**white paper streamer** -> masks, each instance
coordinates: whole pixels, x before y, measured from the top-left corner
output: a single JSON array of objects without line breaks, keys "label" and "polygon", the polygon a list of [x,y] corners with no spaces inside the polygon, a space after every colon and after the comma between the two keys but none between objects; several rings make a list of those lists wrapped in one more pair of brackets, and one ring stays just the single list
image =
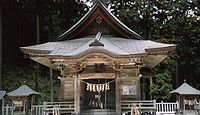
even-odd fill
[{"label": "white paper streamer", "polygon": [[87,85],[86,90],[94,92],[99,92],[103,91],[110,90],[110,84],[109,83],[103,84],[93,84],[87,83]]}]

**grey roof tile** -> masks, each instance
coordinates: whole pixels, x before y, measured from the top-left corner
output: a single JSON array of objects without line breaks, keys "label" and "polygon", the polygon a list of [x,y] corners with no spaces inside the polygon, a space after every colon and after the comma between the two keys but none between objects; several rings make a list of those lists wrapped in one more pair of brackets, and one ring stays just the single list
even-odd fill
[{"label": "grey roof tile", "polygon": [[21,96],[25,96],[36,95],[41,94],[33,90],[29,87],[26,85],[22,85],[22,86],[11,92],[7,93],[9,97],[10,96],[14,96],[12,97]]},{"label": "grey roof tile", "polygon": [[192,87],[185,82],[181,85],[181,86],[174,90],[169,93],[176,93],[182,95],[200,95],[200,91]]},{"label": "grey roof tile", "polygon": [[24,47],[22,47],[22,49],[31,51],[32,50],[44,51],[47,50],[49,51],[48,55],[51,56],[55,55],[66,56],[74,56],[82,54],[85,52],[89,53],[90,52],[94,52],[94,49],[97,53],[98,51],[105,52],[109,52],[116,56],[132,55],[137,54],[144,54],[148,52],[145,50],[151,49],[155,49],[169,47],[175,47],[175,45],[173,44],[167,44],[159,43],[148,40],[138,40],[121,38],[110,36],[102,36],[100,42],[105,45],[103,46],[95,46],[89,47],[89,43],[90,44],[96,39],[92,36],[88,36],[88,37],[70,40],[63,41],[57,42],[51,42],[39,45]]}]

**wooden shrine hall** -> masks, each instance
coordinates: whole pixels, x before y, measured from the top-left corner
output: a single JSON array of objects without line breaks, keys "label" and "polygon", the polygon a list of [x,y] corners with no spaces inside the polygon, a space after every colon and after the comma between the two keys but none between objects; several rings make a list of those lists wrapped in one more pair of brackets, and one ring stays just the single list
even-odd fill
[{"label": "wooden shrine hall", "polygon": [[173,44],[165,44],[143,39],[141,36],[129,28],[113,15],[101,1],[97,1],[92,7],[87,14],[68,30],[59,36],[60,41],[56,42],[49,42],[37,45],[24,47],[20,47],[21,51],[31,59],[50,68],[60,71],[60,86],[59,101],[73,101],[75,107],[74,112],[78,114],[85,110],[111,110],[115,112],[115,114],[121,114],[121,102],[124,100],[144,100],[144,91],[142,94],[141,78],[143,77],[148,78],[150,84],[152,81],[152,76],[141,72],[142,68],[152,69],[174,51],[176,46]]}]

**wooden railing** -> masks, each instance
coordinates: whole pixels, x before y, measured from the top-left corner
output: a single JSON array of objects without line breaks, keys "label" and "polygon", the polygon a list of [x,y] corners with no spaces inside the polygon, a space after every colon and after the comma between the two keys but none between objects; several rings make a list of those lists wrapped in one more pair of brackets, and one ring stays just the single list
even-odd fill
[{"label": "wooden railing", "polygon": [[123,100],[121,103],[121,107],[122,113],[126,113],[131,111],[132,107],[136,106],[139,111],[142,112],[148,112],[155,113],[156,111],[156,101],[154,100],[133,100],[135,101],[127,100]]},{"label": "wooden railing", "polygon": [[161,101],[160,103],[156,103],[156,109],[157,113],[156,111],[157,114],[162,113],[160,114],[166,113],[170,113],[168,114],[173,113],[174,113],[178,110],[176,109],[179,109],[179,103],[177,102],[165,102]]},{"label": "wooden railing", "polygon": [[54,112],[55,109],[59,111],[61,113],[73,113],[74,111],[74,102],[44,102],[44,115],[49,115],[49,114]]},{"label": "wooden railing", "polygon": [[[153,114],[157,113],[155,114],[159,115],[167,113],[170,114],[175,114],[176,110],[179,109],[179,103],[177,102],[162,102],[162,101],[158,103],[157,104],[155,100],[139,100],[137,101],[123,100],[121,104],[122,113],[125,113],[130,112],[133,106],[137,106],[137,109],[141,112],[150,112]],[[55,108],[60,112],[58,113],[73,113],[74,111],[74,103],[72,102],[44,102],[44,104],[42,105],[33,105],[31,110],[31,114],[29,115],[48,115],[53,112]],[[12,111],[16,108],[8,105],[7,105],[2,108],[3,112],[2,115],[13,115],[14,112]]]},{"label": "wooden railing", "polygon": [[2,113],[0,114],[5,115],[13,115],[14,113],[15,107],[11,106],[9,106],[8,104],[2,108]]},{"label": "wooden railing", "polygon": [[31,115],[43,115],[44,111],[44,105],[33,105],[31,111]]},{"label": "wooden railing", "polygon": [[121,105],[122,113],[132,112],[131,111],[132,107],[136,106],[138,110],[142,113],[143,112],[150,112],[153,114],[157,113],[156,114],[158,115],[167,113],[165,114],[175,114],[175,113],[179,108],[179,103],[177,102],[163,102],[161,101],[160,103],[156,103],[156,101],[154,100],[144,100],[146,101],[142,100],[134,101],[126,100],[128,101],[122,101]]}]

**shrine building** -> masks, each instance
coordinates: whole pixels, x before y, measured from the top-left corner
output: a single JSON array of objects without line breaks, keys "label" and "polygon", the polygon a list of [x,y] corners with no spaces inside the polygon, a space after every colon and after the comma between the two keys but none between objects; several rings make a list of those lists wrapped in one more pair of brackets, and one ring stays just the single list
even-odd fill
[{"label": "shrine building", "polygon": [[98,1],[92,7],[87,14],[68,30],[59,36],[60,41],[56,42],[49,42],[37,45],[22,47],[20,47],[21,51],[31,59],[50,68],[60,71],[60,86],[59,101],[74,101],[74,112],[77,114],[84,110],[105,109],[113,110],[117,114],[121,114],[121,102],[124,100],[144,100],[147,98],[145,92],[142,92],[149,88],[149,86],[142,86],[141,83],[147,83],[152,84],[152,75],[147,72],[141,70],[145,68],[151,70],[174,51],[177,45],[171,44],[164,44],[145,39],[122,23],[119,19],[112,14],[102,2]]}]

